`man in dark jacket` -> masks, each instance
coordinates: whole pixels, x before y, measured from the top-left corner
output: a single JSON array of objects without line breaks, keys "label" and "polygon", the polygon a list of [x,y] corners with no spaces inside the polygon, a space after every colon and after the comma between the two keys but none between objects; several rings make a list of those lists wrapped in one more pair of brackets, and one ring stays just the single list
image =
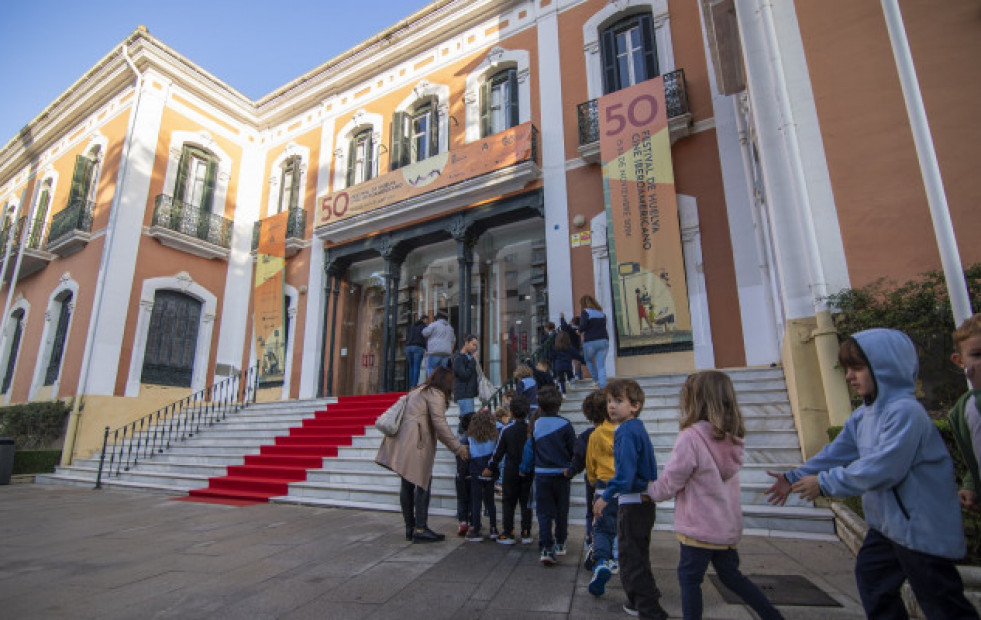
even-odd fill
[{"label": "man in dark jacket", "polygon": [[405,349],[405,354],[408,364],[408,390],[413,389],[418,383],[421,369],[422,361],[426,351],[426,339],[422,332],[428,324],[427,315],[420,315],[416,321],[409,327]]},{"label": "man in dark jacket", "polygon": [[[476,336],[468,334],[464,339],[462,348],[452,357],[452,369],[454,373],[454,396],[459,408],[459,420],[458,432],[462,440],[475,409],[475,401],[478,394],[478,379],[476,355],[478,348],[478,340]],[[469,521],[470,487],[467,477],[468,468],[458,458],[455,484],[457,493],[457,516],[460,523],[459,535],[464,535]]]}]

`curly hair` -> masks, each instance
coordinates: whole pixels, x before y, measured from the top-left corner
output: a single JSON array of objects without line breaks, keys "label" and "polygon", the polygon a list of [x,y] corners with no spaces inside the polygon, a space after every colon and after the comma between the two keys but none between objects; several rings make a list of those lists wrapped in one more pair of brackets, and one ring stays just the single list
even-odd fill
[{"label": "curly hair", "polygon": [[584,416],[587,420],[595,425],[601,424],[603,422],[609,420],[606,393],[602,388],[587,395],[582,404],[582,411]]},{"label": "curly hair", "polygon": [[483,409],[472,416],[467,432],[468,436],[479,442],[491,441],[497,438],[498,434],[496,420],[489,410]]}]

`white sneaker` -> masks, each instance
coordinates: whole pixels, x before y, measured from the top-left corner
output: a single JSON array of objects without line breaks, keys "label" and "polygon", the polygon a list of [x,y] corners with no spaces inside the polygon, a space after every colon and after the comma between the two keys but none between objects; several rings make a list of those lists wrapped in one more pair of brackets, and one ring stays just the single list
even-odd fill
[{"label": "white sneaker", "polygon": [[554,548],[554,554],[557,556],[563,556],[567,555],[567,548],[565,544],[556,544]]},{"label": "white sneaker", "polygon": [[607,565],[610,570],[611,574],[615,575],[619,573],[619,566],[617,560],[608,560]]},{"label": "white sneaker", "polygon": [[629,615],[633,617],[639,617],[639,612],[635,609],[629,606],[629,603],[624,603],[622,607],[623,611]]}]

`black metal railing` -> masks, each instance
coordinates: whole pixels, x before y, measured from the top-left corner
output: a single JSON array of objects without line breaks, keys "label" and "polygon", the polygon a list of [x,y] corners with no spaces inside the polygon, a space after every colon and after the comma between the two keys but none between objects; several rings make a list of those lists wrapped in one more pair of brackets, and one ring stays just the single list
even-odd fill
[{"label": "black metal railing", "polygon": [[[488,407],[493,411],[503,403],[503,395],[510,390],[516,390],[517,386],[517,382],[512,376],[503,381],[502,384],[488,400],[481,400],[482,407]],[[534,368],[538,362],[543,360],[548,361],[548,353],[544,342],[534,350],[520,358],[520,363],[528,365]]]},{"label": "black metal railing", "polygon": [[128,424],[114,430],[106,426],[95,488],[100,489],[103,476],[116,477],[134,467],[142,460],[152,459],[155,454],[161,453],[199,432],[203,427],[210,426],[225,420],[229,414],[235,413],[247,405],[255,402],[258,379],[258,367],[254,365]]},{"label": "black metal railing", "polygon": [[[679,69],[663,75],[667,113],[668,118],[678,117],[689,112],[689,108],[685,78],[683,69]],[[591,144],[599,141],[600,122],[598,108],[598,100],[594,99],[578,105],[578,119],[579,145]]]},{"label": "black metal railing", "polygon": [[13,241],[10,250],[10,256],[13,258],[19,250],[20,240],[24,225],[26,224],[26,217],[21,217],[16,223],[12,230],[7,230],[0,234],[0,260],[2,260],[9,239],[12,237]]},{"label": "black metal railing", "polygon": [[47,238],[46,245],[58,240],[58,239],[75,231],[91,232],[93,221],[94,200],[77,199],[72,201],[61,211],[53,215],[51,221]]},{"label": "black metal railing", "polygon": [[156,198],[152,222],[152,226],[159,226],[186,235],[197,238],[212,244],[225,248],[230,248],[232,221],[222,216],[211,213],[199,207],[174,200],[171,196],[160,194]]},{"label": "black metal railing", "polygon": [[[306,220],[306,211],[298,207],[290,208],[287,222],[286,239],[304,239]],[[252,245],[252,251],[257,251],[261,232],[262,219],[255,222],[253,230]]]}]

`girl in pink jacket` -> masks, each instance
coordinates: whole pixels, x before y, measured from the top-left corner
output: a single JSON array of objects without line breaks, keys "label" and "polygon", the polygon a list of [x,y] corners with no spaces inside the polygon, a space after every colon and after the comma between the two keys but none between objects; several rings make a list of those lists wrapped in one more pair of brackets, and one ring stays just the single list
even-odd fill
[{"label": "girl in pink jacket", "polygon": [[682,389],[680,432],[666,466],[658,479],[649,483],[648,494],[656,503],[675,497],[675,528],[681,547],[678,575],[681,588],[683,618],[698,619],[702,614],[701,584],[709,563],[713,565],[722,583],[740,597],[764,620],[783,617],[761,591],[739,571],[739,557],[735,547],[741,537],[742,527],[738,473],[743,461],[745,430],[730,377],[720,371],[705,371],[689,375]]}]

